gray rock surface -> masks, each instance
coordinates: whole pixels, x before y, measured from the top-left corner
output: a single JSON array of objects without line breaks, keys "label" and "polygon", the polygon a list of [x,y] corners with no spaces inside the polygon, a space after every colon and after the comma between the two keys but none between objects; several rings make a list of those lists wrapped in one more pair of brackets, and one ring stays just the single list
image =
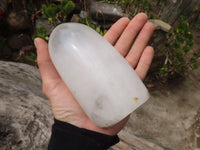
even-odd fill
[{"label": "gray rock surface", "polygon": [[28,65],[17,63],[0,61],[0,146],[0,150],[19,150],[24,149],[28,150],[33,149],[46,150],[51,132],[51,126],[53,122],[53,118],[48,100],[45,97],[42,92],[41,86],[41,81],[39,72],[37,68]]},{"label": "gray rock surface", "polygon": [[116,21],[120,18],[123,17],[123,13],[121,7],[115,5],[99,2],[94,1],[96,2],[92,2],[90,6],[90,10],[89,14],[91,17],[93,19],[99,22],[103,22],[104,24],[110,22],[110,23],[114,23]]},{"label": "gray rock surface", "polygon": [[184,80],[180,83],[175,83],[168,89],[163,89],[161,88],[157,90],[151,91],[151,96],[150,100],[146,102],[143,106],[133,113],[127,125],[124,129],[123,132],[125,131],[129,133],[152,141],[172,150],[185,150],[197,148],[200,148],[200,69],[193,72]]}]

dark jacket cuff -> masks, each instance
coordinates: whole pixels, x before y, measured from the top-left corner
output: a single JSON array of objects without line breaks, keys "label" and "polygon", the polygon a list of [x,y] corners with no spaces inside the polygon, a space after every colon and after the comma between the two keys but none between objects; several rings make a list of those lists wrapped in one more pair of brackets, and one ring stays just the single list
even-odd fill
[{"label": "dark jacket cuff", "polygon": [[112,146],[113,145],[119,142],[119,139],[117,135],[112,136],[100,133],[82,128],[77,127],[68,123],[60,121],[55,119],[55,122],[52,127],[52,133],[48,148],[48,150],[105,150]]}]

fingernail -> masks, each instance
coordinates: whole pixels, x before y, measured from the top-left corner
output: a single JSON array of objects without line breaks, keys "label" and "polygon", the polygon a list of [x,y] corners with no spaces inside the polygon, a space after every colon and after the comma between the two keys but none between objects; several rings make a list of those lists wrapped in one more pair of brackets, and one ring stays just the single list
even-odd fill
[{"label": "fingernail", "polygon": [[36,48],[37,48],[37,39],[38,38],[34,39],[34,43]]}]

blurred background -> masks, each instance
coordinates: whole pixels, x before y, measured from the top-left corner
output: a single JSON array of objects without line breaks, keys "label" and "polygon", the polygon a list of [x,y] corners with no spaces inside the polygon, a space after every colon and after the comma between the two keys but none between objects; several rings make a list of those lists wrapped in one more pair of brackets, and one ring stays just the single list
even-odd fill
[{"label": "blurred background", "polygon": [[79,22],[90,26],[102,35],[103,35],[115,21],[124,16],[132,18],[139,12],[145,12],[148,16],[150,21],[154,23],[157,29],[150,44],[155,48],[156,54],[152,67],[151,72],[156,79],[162,77],[162,81],[165,82],[172,79],[176,79],[184,76],[188,69],[194,70],[198,68],[198,60],[200,56],[200,53],[198,40],[200,28],[200,21],[199,17],[200,11],[200,1],[196,0],[188,1],[184,0],[180,1],[161,0],[157,1],[151,0],[106,0],[102,1],[82,0],[80,1],[76,0],[72,1],[64,0],[44,0],[40,1],[24,0],[1,0],[0,5],[0,60],[6,60],[27,63],[32,65],[36,65],[36,55],[35,48],[33,44],[33,39],[36,37],[40,37],[48,41],[48,38],[53,28],[59,24],[65,22]]}]

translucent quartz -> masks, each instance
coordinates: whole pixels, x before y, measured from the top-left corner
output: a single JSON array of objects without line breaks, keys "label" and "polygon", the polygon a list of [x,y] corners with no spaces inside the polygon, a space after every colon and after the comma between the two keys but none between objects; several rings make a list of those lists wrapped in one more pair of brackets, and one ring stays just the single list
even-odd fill
[{"label": "translucent quartz", "polygon": [[101,127],[107,127],[115,124],[124,118],[141,105],[149,98],[148,91],[140,79],[132,68],[114,47],[95,31],[85,25],[77,23],[65,23],[56,27],[50,35],[49,46],[50,56],[58,72],[77,100],[91,120],[97,125]]}]

